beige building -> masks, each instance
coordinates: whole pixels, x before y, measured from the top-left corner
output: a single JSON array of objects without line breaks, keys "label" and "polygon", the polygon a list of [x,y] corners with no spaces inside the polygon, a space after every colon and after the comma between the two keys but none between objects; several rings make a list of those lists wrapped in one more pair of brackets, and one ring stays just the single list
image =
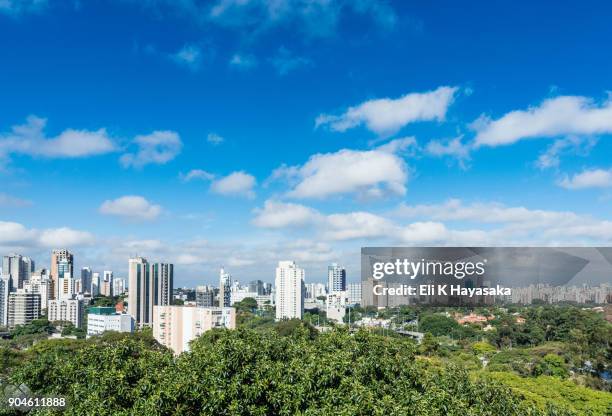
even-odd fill
[{"label": "beige building", "polygon": [[189,342],[198,337],[203,333],[211,329],[218,328],[224,328],[235,329],[236,325],[236,313],[235,308],[227,307],[194,307],[178,306],[154,306],[153,333],[154,338],[163,345],[173,350],[175,354],[179,354],[185,351],[189,351]]}]

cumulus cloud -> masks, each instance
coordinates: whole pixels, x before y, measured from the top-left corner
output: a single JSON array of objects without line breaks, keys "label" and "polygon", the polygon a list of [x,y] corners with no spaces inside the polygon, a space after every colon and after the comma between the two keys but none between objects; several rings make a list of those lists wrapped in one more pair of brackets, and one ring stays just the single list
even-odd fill
[{"label": "cumulus cloud", "polygon": [[255,209],[256,215],[252,222],[256,227],[276,229],[275,228],[297,227],[306,226],[321,221],[323,217],[316,210],[299,204],[287,203],[271,200],[267,200],[262,209]]},{"label": "cumulus cloud", "polygon": [[581,173],[575,174],[571,177],[567,176],[559,182],[559,186],[572,190],[576,190],[590,188],[605,188],[612,187],[612,170],[594,169],[589,170],[585,170]]},{"label": "cumulus cloud", "polygon": [[149,164],[164,164],[174,159],[180,152],[182,148],[182,142],[178,134],[173,131],[155,131],[148,135],[139,135],[134,138],[134,144],[138,147],[135,152],[123,154],[120,159],[121,164],[126,168],[132,167],[137,168],[141,168]]},{"label": "cumulus cloud", "polygon": [[403,160],[396,155],[387,151],[376,150],[362,151],[344,149],[334,153],[312,155],[303,166],[281,166],[271,176],[275,179],[284,177],[291,182],[295,182],[293,189],[289,191],[288,196],[295,198],[323,198],[351,193],[357,193],[361,196],[391,194],[402,195],[406,193],[405,184],[408,178],[408,170]]},{"label": "cumulus cloud", "polygon": [[408,124],[421,121],[441,121],[445,119],[448,108],[452,103],[457,89],[456,87],[442,86],[435,90],[422,93],[409,93],[397,99],[387,98],[369,100],[353,107],[349,107],[342,115],[320,114],[315,121],[315,127],[325,126],[334,131],[343,132],[349,129],[364,125],[371,131],[380,135],[392,135]]},{"label": "cumulus cloud", "polygon": [[88,232],[73,229],[66,227],[43,229],[30,229],[19,223],[13,222],[0,221],[0,247],[23,248],[45,248],[62,246],[81,245],[92,245],[95,241],[94,236]]},{"label": "cumulus cloud", "polygon": [[162,210],[161,206],[153,204],[141,196],[132,195],[128,195],[112,200],[107,200],[103,202],[99,209],[100,214],[118,216],[127,219],[148,221],[156,219],[161,214]]},{"label": "cumulus cloud", "polygon": [[543,101],[539,106],[531,107],[526,110],[518,110],[509,112],[498,119],[493,120],[486,116],[481,116],[472,126],[476,132],[475,146],[494,146],[509,145],[524,139],[565,136],[570,135],[591,135],[612,133],[612,100],[609,99],[601,104],[597,104],[592,98],[579,96],[560,96]]},{"label": "cumulus cloud", "polygon": [[226,176],[213,181],[210,188],[212,192],[223,195],[236,195],[251,198],[255,196],[254,188],[256,184],[256,180],[254,176],[242,171],[236,171]]},{"label": "cumulus cloud", "polygon": [[116,146],[104,128],[93,131],[88,130],[66,129],[56,136],[48,137],[44,131],[47,123],[46,119],[31,115],[27,119],[25,124],[13,126],[9,132],[0,133],[0,159],[5,158],[13,154],[21,154],[34,157],[53,158],[77,158],[105,154],[116,150]]},{"label": "cumulus cloud", "polygon": [[208,172],[200,169],[192,169],[194,170],[190,170],[187,174],[181,174],[179,175],[182,180],[186,182],[197,179],[202,180],[213,180],[215,176],[214,175],[214,174]]},{"label": "cumulus cloud", "polygon": [[185,67],[193,71],[197,71],[200,67],[202,62],[202,52],[200,47],[195,45],[186,44],[183,47],[173,54],[169,55],[170,59],[177,64]]}]

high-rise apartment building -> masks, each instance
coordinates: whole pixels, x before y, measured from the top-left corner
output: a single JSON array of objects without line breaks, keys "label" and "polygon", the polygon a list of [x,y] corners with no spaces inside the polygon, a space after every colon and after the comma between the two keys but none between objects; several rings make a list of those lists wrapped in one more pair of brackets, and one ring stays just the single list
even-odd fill
[{"label": "high-rise apartment building", "polygon": [[48,314],[48,320],[51,322],[71,322],[76,328],[81,328],[83,324],[84,314],[84,302],[79,299],[57,299],[49,301]]},{"label": "high-rise apartment building", "polygon": [[113,296],[113,284],[114,276],[112,271],[107,270],[103,272],[103,278],[100,284],[100,294],[104,296]]},{"label": "high-rise apartment building", "polygon": [[346,291],[346,270],[340,266],[336,263],[332,263],[328,268],[328,291],[330,294],[338,292],[342,292]]},{"label": "high-rise apartment building", "polygon": [[91,284],[91,295],[92,297],[99,296],[100,294],[100,285],[101,281],[100,279],[100,275],[97,271],[92,273]]},{"label": "high-rise apartment building", "polygon": [[51,262],[51,268],[50,273],[51,277],[52,295],[55,297],[58,292],[57,288],[58,284],[57,279],[62,278],[67,272],[72,277],[74,277],[73,268],[74,262],[74,258],[72,253],[66,249],[55,249],[52,251]]},{"label": "high-rise apartment building", "polygon": [[231,304],[231,294],[232,282],[231,275],[224,270],[223,266],[220,270],[219,296],[219,307],[229,307]]},{"label": "high-rise apartment building", "polygon": [[64,272],[55,282],[56,287],[56,291],[54,299],[72,299],[76,295],[75,280],[70,273]]},{"label": "high-rise apartment building", "polygon": [[28,293],[23,289],[17,289],[16,291],[9,294],[8,321],[8,328],[12,329],[19,325],[25,325],[40,317],[40,294]]},{"label": "high-rise apartment building", "polygon": [[113,281],[113,295],[116,296],[120,295],[124,293],[126,289],[126,280],[123,278],[114,278]]},{"label": "high-rise apartment building", "polygon": [[139,327],[151,325],[153,318],[154,290],[150,277],[150,270],[148,261],[145,258],[139,257],[129,259],[128,283],[129,287],[128,302],[128,313],[132,316]]},{"label": "high-rise apartment building", "polygon": [[174,279],[173,272],[173,264],[165,263],[153,263],[150,267],[151,276],[155,290],[154,305],[169,305],[172,303],[173,291],[173,283]]},{"label": "high-rise apartment building", "polygon": [[357,304],[361,304],[361,300],[362,292],[361,282],[357,283],[351,283],[347,285],[348,300],[349,304],[353,305]]},{"label": "high-rise apartment building", "polygon": [[7,327],[8,325],[9,299],[9,295],[11,291],[11,278],[7,275],[3,275],[0,279],[0,326]]},{"label": "high-rise apartment building", "polygon": [[304,311],[304,296],[305,292],[304,281],[305,274],[304,269],[300,268],[292,261],[280,261],[276,270],[275,286],[276,292],[276,320],[297,318],[302,319]]},{"label": "high-rise apartment building", "polygon": [[28,281],[24,284],[24,288],[27,292],[32,293],[39,294],[41,298],[40,309],[44,310],[48,308],[48,303],[51,297],[51,283],[49,277],[44,273],[47,271],[39,271],[33,273]]},{"label": "high-rise apartment building", "polygon": [[208,330],[216,328],[225,328],[234,329],[236,326],[236,313],[234,308],[218,307],[205,308],[180,306],[154,306],[154,313],[155,315],[153,327],[153,336],[160,343],[173,350],[176,355],[189,350],[189,342],[196,338]]}]

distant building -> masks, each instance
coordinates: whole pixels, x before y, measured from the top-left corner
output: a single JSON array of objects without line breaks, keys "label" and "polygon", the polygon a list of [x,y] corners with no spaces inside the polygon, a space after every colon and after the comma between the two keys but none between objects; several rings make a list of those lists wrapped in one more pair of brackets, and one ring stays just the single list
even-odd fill
[{"label": "distant building", "polygon": [[3,256],[2,267],[2,275],[11,277],[12,283],[12,288],[19,289],[23,288],[23,283],[29,279],[34,266],[34,261],[27,257],[17,254],[12,254],[7,256]]},{"label": "distant building", "polygon": [[40,294],[28,293],[23,289],[17,289],[17,291],[9,294],[8,321],[8,327],[12,329],[19,325],[25,325],[40,317]]},{"label": "distant building", "polygon": [[51,282],[47,275],[40,272],[34,272],[31,277],[30,280],[24,283],[24,289],[29,293],[34,293],[40,294],[41,300],[40,306],[42,311],[48,309],[48,303],[51,298]]},{"label": "distant building", "polygon": [[328,293],[342,292],[346,291],[346,270],[340,266],[336,263],[332,263],[328,268]]},{"label": "distant building", "polygon": [[351,283],[347,285],[348,303],[351,305],[361,304],[362,289],[361,282],[357,283]]},{"label": "distant building", "polygon": [[265,289],[263,281],[259,280],[254,280],[250,282],[249,281],[248,288],[249,292],[256,293],[258,294],[256,295],[265,295]]},{"label": "distant building", "polygon": [[100,294],[100,283],[101,285],[100,275],[97,271],[92,273],[91,284],[91,288],[90,292],[92,297],[99,296]]},{"label": "distant building", "polygon": [[154,314],[153,335],[156,340],[167,347],[173,350],[175,354],[179,354],[185,351],[189,351],[189,342],[193,340],[208,330],[216,328],[225,328],[234,329],[236,326],[236,314],[234,308],[220,307],[204,308],[180,306],[154,306]]},{"label": "distant building", "polygon": [[100,294],[104,296],[110,297],[114,296],[113,291],[113,282],[114,276],[112,271],[103,271],[103,277],[101,282],[100,283]]},{"label": "distant building", "polygon": [[57,279],[64,277],[64,274],[68,273],[72,277],[74,277],[74,272],[73,268],[74,262],[74,257],[72,253],[66,249],[55,249],[52,251],[51,262],[51,269],[50,271],[52,295],[54,299],[58,293],[57,286]]},{"label": "distant building", "polygon": [[116,311],[114,307],[93,307],[89,309],[87,316],[87,336],[98,335],[108,331],[125,332],[134,332],[134,319],[129,314],[119,313]]},{"label": "distant building", "polygon": [[196,307],[214,307],[214,289],[210,286],[206,285],[196,286]]},{"label": "distant building", "polygon": [[223,267],[220,270],[219,296],[219,307],[227,307],[231,306],[231,292],[232,282],[231,275],[225,271]]},{"label": "distant building", "polygon": [[92,271],[90,267],[86,266],[86,267],[81,268],[81,289],[83,293],[87,293],[92,294],[91,286],[92,284]]},{"label": "distant building", "polygon": [[77,294],[75,286],[75,280],[69,272],[65,272],[55,280],[55,285],[56,291],[54,299],[71,299]]},{"label": "distant building", "polygon": [[57,299],[49,301],[48,314],[48,320],[51,322],[71,322],[76,328],[81,328],[83,324],[84,314],[84,304],[83,300],[77,299]]},{"label": "distant building", "polygon": [[3,275],[0,279],[0,326],[6,327],[8,326],[9,304],[9,295],[11,291],[11,278],[7,275]]},{"label": "distant building", "polygon": [[318,297],[327,295],[326,285],[322,283],[305,283],[305,298],[311,301],[315,301]]},{"label": "distant building", "polygon": [[126,279],[122,278],[114,278],[113,281],[113,295],[116,296],[120,295],[124,293],[126,289]]},{"label": "distant building", "polygon": [[150,274],[155,292],[154,305],[168,305],[172,304],[174,275],[173,274],[173,264],[167,263],[153,263],[150,267],[151,269]]},{"label": "distant building", "polygon": [[129,259],[129,277],[128,312],[135,320],[137,327],[151,326],[153,319],[154,289],[150,277],[150,271],[149,264],[145,258],[139,257]]},{"label": "distant building", "polygon": [[280,261],[276,270],[275,286],[276,294],[276,320],[297,318],[302,319],[304,311],[304,296],[305,292],[304,281],[305,274],[304,269],[298,267],[294,261]]}]

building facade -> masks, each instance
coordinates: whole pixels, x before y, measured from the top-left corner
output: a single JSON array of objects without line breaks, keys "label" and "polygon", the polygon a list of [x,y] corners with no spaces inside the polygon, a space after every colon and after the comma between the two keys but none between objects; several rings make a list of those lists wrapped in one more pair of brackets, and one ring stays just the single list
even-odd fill
[{"label": "building facade", "polygon": [[328,268],[328,293],[342,292],[346,291],[346,270],[341,266],[336,263],[332,263]]},{"label": "building facade", "polygon": [[9,294],[8,319],[7,325],[9,329],[12,329],[19,325],[25,325],[40,317],[40,294],[28,293],[23,289],[17,289],[16,291]]},{"label": "building facade", "polygon": [[304,297],[305,293],[304,280],[305,274],[304,269],[300,268],[292,261],[280,261],[276,270],[275,286],[276,290],[276,320],[297,318],[302,319],[304,311]]},{"label": "building facade", "polygon": [[89,309],[87,316],[87,336],[99,335],[107,331],[126,332],[130,333],[134,331],[134,319],[128,314],[116,312],[115,307],[93,307]]},{"label": "building facade", "polygon": [[180,306],[154,306],[154,315],[153,336],[161,344],[173,350],[175,354],[179,354],[190,349],[189,342],[196,338],[206,331],[216,328],[223,328],[234,329],[236,326],[236,313],[234,308],[220,307],[204,308]]},{"label": "building facade", "polygon": [[81,328],[83,324],[84,314],[84,302],[79,299],[56,299],[49,301],[48,314],[48,320],[51,322],[71,322],[76,328]]}]

